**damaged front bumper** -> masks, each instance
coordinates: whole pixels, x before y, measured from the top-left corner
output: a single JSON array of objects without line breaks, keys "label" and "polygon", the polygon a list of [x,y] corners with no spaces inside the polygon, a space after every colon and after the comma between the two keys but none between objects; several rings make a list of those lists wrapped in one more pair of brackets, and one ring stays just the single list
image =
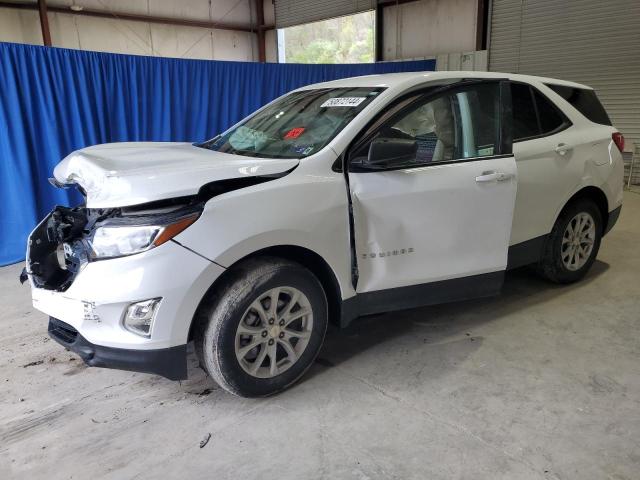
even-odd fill
[{"label": "damaged front bumper", "polygon": [[181,380],[187,378],[186,345],[180,345],[163,349],[143,350],[136,350],[106,347],[94,344],[85,339],[74,327],[50,316],[48,330],[49,336],[61,345],[79,355],[88,366],[109,368],[155,374],[160,375],[171,380]]},{"label": "damaged front bumper", "polygon": [[[49,333],[55,340],[76,353],[89,365],[160,374],[171,379],[185,378],[186,372],[186,349],[191,323],[200,301],[224,268],[171,240],[157,247],[137,254],[94,261],[82,255],[86,251],[82,245],[72,246],[85,241],[91,220],[78,219],[76,234],[68,234],[71,230],[58,222],[51,214],[35,229],[30,238],[27,256],[27,277],[31,287],[34,307],[51,317]],[[149,336],[141,336],[125,328],[124,319],[128,308],[133,304],[148,299],[160,299]],[[71,250],[67,247],[67,255],[60,255],[65,243],[72,244]],[[74,339],[65,338],[65,331],[73,333]],[[63,224],[75,223],[63,217]]]},{"label": "damaged front bumper", "polygon": [[65,291],[71,284],[75,277],[89,260],[90,248],[85,237],[87,232],[105,211],[93,211],[93,213],[84,208],[70,208],[58,206],[38,224],[29,237],[25,270],[20,278],[21,282],[26,281],[27,276],[31,277],[34,286],[48,290]]}]

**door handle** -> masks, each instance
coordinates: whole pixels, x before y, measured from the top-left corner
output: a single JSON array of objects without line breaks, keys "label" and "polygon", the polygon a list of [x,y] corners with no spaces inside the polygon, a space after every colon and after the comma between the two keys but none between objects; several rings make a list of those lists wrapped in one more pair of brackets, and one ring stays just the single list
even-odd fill
[{"label": "door handle", "polygon": [[481,183],[496,182],[500,182],[510,180],[514,175],[502,172],[490,171],[485,171],[479,176],[475,178],[476,182]]},{"label": "door handle", "polygon": [[558,154],[562,156],[564,156],[568,151],[572,149],[572,147],[564,143],[560,143],[555,147],[554,151]]}]

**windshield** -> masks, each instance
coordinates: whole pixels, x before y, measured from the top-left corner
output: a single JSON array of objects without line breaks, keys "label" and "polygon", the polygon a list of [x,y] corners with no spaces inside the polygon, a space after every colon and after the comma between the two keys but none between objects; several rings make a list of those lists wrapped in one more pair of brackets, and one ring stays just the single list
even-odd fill
[{"label": "windshield", "polygon": [[328,143],[385,88],[357,87],[359,88],[326,88],[294,92],[278,100],[224,133],[197,146],[226,153],[267,158],[303,158],[319,151]]}]

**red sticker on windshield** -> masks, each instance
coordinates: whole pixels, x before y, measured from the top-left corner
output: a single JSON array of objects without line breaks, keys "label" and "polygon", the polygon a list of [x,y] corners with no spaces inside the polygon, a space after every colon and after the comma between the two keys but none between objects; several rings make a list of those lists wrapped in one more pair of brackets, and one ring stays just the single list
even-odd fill
[{"label": "red sticker on windshield", "polygon": [[296,127],[298,128],[293,128],[286,133],[284,137],[284,139],[293,139],[297,138],[305,131],[305,127]]}]

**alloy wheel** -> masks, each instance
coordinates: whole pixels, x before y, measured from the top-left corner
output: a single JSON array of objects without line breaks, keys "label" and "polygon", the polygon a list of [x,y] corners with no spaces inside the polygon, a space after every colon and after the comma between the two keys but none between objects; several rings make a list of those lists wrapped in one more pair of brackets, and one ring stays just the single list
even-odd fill
[{"label": "alloy wheel", "polygon": [[272,378],[284,372],[296,363],[308,345],[313,326],[313,314],[310,302],[306,295],[296,288],[284,286],[271,289],[259,296],[245,312],[237,328],[235,342],[236,358],[245,372],[257,378]]},{"label": "alloy wheel", "polygon": [[589,213],[584,212],[580,212],[571,219],[568,223],[562,238],[561,253],[562,261],[565,267],[571,271],[576,271],[583,267],[587,262],[590,257],[594,246],[596,235],[595,221]]}]

